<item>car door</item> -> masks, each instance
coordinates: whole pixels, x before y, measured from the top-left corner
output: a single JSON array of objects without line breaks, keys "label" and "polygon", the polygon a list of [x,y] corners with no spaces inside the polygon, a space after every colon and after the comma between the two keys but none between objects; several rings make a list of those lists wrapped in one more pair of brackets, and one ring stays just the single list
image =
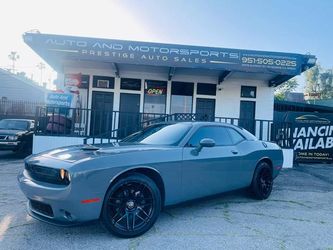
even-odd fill
[{"label": "car door", "polygon": [[[199,128],[193,135],[183,149],[182,176],[182,189],[184,200],[188,200],[227,191],[236,188],[239,183],[237,174],[241,167],[241,159],[236,144],[235,146],[225,126],[205,126]],[[195,150],[199,143],[204,138],[209,138],[215,140],[215,146],[211,147],[203,147],[201,151],[197,154],[192,150]]]}]

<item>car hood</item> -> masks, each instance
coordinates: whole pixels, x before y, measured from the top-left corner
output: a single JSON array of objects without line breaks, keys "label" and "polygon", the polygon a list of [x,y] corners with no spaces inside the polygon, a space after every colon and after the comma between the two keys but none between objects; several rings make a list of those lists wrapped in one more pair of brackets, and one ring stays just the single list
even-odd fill
[{"label": "car hood", "polygon": [[18,135],[23,134],[27,131],[17,130],[12,130],[0,129],[0,135]]},{"label": "car hood", "polygon": [[81,161],[104,156],[113,155],[125,154],[127,153],[158,150],[165,150],[171,146],[151,145],[123,143],[112,143],[112,144],[92,146],[90,145],[82,145],[67,147],[60,148],[48,151],[40,154],[35,157],[42,157],[51,158],[64,161],[70,162],[74,162]]}]

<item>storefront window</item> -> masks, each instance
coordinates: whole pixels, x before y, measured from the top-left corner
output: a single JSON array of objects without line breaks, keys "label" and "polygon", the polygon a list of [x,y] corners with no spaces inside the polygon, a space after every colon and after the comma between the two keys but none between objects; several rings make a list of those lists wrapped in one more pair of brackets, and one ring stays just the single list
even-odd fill
[{"label": "storefront window", "polygon": [[106,88],[113,89],[114,87],[114,77],[100,76],[93,76],[93,87],[96,88]]},{"label": "storefront window", "polygon": [[192,113],[193,93],[194,85],[193,83],[183,82],[172,82],[171,97],[171,114],[176,113]]},{"label": "storefront window", "polygon": [[241,86],[241,97],[252,98],[256,98],[256,87],[252,86]]},{"label": "storefront window", "polygon": [[121,89],[132,90],[139,90],[137,91],[141,90],[141,79],[124,78],[121,78],[121,82],[120,87]]},{"label": "storefront window", "polygon": [[164,115],[166,108],[166,102],[167,86],[167,82],[165,81],[160,81],[146,80],[145,83],[145,89],[144,108],[144,112],[147,113],[163,113]]},{"label": "storefront window", "polygon": [[204,95],[211,95],[215,96],[216,94],[216,84],[204,83],[198,83],[197,86],[197,94]]}]

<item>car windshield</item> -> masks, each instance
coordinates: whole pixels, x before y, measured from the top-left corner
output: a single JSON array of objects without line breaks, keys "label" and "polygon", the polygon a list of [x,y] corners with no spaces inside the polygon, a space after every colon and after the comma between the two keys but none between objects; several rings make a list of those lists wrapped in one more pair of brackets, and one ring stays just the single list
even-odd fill
[{"label": "car windshield", "polygon": [[150,126],[123,139],[121,142],[132,143],[152,144],[155,145],[175,145],[179,143],[181,139],[185,136],[192,126],[191,124],[187,123],[179,123],[177,124],[159,124]]},{"label": "car windshield", "polygon": [[0,123],[0,129],[13,130],[27,130],[28,128],[29,123],[28,121],[16,120],[1,120]]}]

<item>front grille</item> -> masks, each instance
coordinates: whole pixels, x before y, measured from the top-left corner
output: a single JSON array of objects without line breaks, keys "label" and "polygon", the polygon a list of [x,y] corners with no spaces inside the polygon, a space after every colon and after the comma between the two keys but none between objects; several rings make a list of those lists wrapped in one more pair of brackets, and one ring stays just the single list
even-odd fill
[{"label": "front grille", "polygon": [[4,140],[8,137],[6,135],[0,135],[0,140]]},{"label": "front grille", "polygon": [[30,200],[30,205],[33,210],[40,213],[50,217],[52,217],[54,216],[52,208],[50,205],[37,201],[33,200]]},{"label": "front grille", "polygon": [[46,167],[40,166],[33,164],[29,164],[25,163],[25,168],[29,175],[31,179],[38,181],[43,182],[60,185],[67,185],[70,183],[66,180],[62,180],[60,177],[59,169],[57,169]]}]

